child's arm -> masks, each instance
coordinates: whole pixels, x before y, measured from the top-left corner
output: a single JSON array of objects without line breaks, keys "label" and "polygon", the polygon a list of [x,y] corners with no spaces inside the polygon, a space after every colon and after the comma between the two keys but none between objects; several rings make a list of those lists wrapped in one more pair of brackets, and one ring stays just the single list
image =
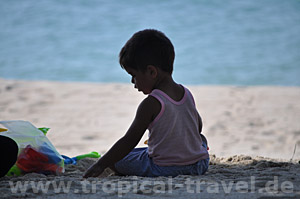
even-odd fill
[{"label": "child's arm", "polygon": [[199,132],[201,135],[203,125],[202,120],[198,112],[198,120],[199,124],[198,122],[199,128]]},{"label": "child's arm", "polygon": [[199,127],[199,133],[203,142],[205,143],[208,148],[208,143],[206,138],[202,133],[202,129],[203,125],[202,120],[198,112],[198,119],[199,125],[198,123]]},{"label": "child's arm", "polygon": [[138,144],[144,133],[153,119],[155,115],[159,114],[160,108],[160,104],[153,96],[149,96],[142,101],[138,108],[135,118],[130,127],[124,136],[117,141],[107,153],[103,156],[93,165],[85,172],[84,177],[94,177],[98,176],[103,172],[105,168],[113,166],[117,162],[126,156],[130,152],[134,149],[134,147]]}]

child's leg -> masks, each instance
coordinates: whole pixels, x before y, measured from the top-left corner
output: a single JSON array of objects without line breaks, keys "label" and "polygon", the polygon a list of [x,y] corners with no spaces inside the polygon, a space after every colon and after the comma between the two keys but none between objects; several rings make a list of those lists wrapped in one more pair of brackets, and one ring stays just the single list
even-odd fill
[{"label": "child's leg", "polygon": [[[208,169],[209,165],[209,156],[208,158],[201,160],[195,163],[190,165],[178,166],[160,166],[154,164],[154,163],[152,164],[156,166],[151,167],[159,171],[159,175],[162,176],[172,176],[174,177],[178,175],[201,175],[205,174]],[[207,141],[204,135],[200,134],[202,138],[202,143],[203,147],[208,148],[207,143]]]},{"label": "child's leg", "polygon": [[0,170],[0,177],[1,177],[5,176],[10,169],[15,163],[17,159],[18,151],[18,147],[15,141],[8,137],[0,135],[0,155],[1,159]]},{"label": "child's leg", "polygon": [[[148,152],[147,148],[136,148],[132,151],[125,157],[114,165],[115,172],[125,175],[131,175],[151,177],[164,176],[172,176],[174,177],[178,175],[201,175],[205,173],[208,168],[209,159],[201,160],[192,165],[178,166],[159,166],[154,163],[152,159],[148,156]],[[205,145],[205,143],[202,144]]]},{"label": "child's leg", "polygon": [[122,175],[128,175],[145,176],[152,177],[150,176],[155,176],[152,171],[152,161],[151,159],[148,155],[148,148],[146,147],[144,148],[137,148],[133,149],[130,153],[121,160],[115,164],[113,170]]}]

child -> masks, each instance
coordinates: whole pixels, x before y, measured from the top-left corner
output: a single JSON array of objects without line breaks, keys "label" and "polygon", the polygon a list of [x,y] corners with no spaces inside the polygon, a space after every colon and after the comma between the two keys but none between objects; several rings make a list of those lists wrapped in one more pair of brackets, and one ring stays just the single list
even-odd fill
[{"label": "child", "polygon": [[[119,55],[119,60],[121,67],[127,71],[132,77],[131,81],[134,85],[134,87],[148,96],[141,102],[137,110],[135,118],[125,135],[116,142],[109,151],[85,172],[84,177],[94,177],[98,176],[108,167],[119,174],[126,175],[149,176],[147,177],[162,176],[193,175],[202,175],[207,171],[209,162],[209,157],[206,140],[201,133],[202,129],[202,121],[196,109],[192,95],[188,89],[177,83],[172,79],[173,64],[175,56],[174,48],[171,42],[161,31],[147,29],[136,33],[130,38],[122,49]],[[144,148],[135,148],[141,139],[144,133],[148,128],[149,136],[148,147]]]}]

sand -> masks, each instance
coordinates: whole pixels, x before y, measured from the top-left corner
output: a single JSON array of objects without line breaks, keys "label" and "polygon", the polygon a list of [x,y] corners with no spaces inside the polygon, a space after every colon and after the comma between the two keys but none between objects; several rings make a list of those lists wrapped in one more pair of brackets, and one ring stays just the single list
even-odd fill
[{"label": "sand", "polygon": [[[233,86],[192,86],[186,85],[194,95],[197,107],[203,119],[204,126],[203,131],[209,141],[211,164],[208,172],[203,176],[179,176],[175,178],[160,177],[156,178],[145,178],[133,176],[111,176],[100,178],[90,178],[86,180],[81,178],[84,170],[97,160],[91,159],[80,160],[77,165],[68,165],[65,172],[59,176],[38,174],[33,173],[18,177],[5,177],[0,179],[1,197],[8,198],[36,197],[41,198],[113,198],[117,197],[128,198],[168,197],[191,198],[254,198],[287,197],[291,198],[300,197],[300,166],[298,162],[300,158],[300,87],[284,87],[262,86],[247,87]],[[146,96],[133,89],[133,85],[114,83],[107,84],[93,83],[75,83],[39,81],[25,81],[0,79],[0,120],[26,120],[38,127],[47,127],[51,128],[47,136],[61,154],[73,156],[94,151],[103,154],[125,133],[134,117],[139,102]],[[147,131],[138,146],[146,146],[142,143],[147,139]],[[16,190],[18,183],[24,187],[20,190]],[[57,186],[62,188],[64,183],[66,190],[58,190]]]}]

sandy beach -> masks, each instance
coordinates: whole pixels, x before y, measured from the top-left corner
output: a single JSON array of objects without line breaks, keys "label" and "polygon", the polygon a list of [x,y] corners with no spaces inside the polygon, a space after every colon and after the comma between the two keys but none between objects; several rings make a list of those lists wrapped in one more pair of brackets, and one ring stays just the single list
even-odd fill
[{"label": "sandy beach", "polygon": [[[179,176],[175,178],[145,178],[133,176],[110,176],[102,178],[90,178],[86,180],[80,178],[84,172],[96,159],[86,159],[79,161],[77,165],[67,165],[65,173],[59,176],[37,174],[33,173],[18,177],[5,177],[0,179],[1,197],[8,198],[111,198],[119,197],[126,198],[172,197],[189,198],[266,198],[278,197],[300,198],[300,166],[298,162],[300,158],[300,87],[285,87],[263,86],[244,87],[238,86],[194,86],[185,85],[193,93],[198,111],[202,117],[204,125],[203,133],[209,141],[211,164],[208,172],[203,176]],[[35,81],[25,81],[0,79],[0,120],[27,120],[37,127],[47,127],[51,128],[47,136],[59,152],[64,155],[73,156],[94,151],[104,154],[127,130],[132,121],[139,102],[146,96],[134,89],[132,85],[115,83],[106,84],[102,83],[91,83]],[[32,184],[39,182],[46,186],[50,182],[49,191],[37,191]],[[70,184],[69,189],[65,191],[56,189],[54,183]],[[15,190],[18,183],[29,183],[23,190]],[[147,131],[138,146],[144,146],[144,142],[147,138]]]}]

